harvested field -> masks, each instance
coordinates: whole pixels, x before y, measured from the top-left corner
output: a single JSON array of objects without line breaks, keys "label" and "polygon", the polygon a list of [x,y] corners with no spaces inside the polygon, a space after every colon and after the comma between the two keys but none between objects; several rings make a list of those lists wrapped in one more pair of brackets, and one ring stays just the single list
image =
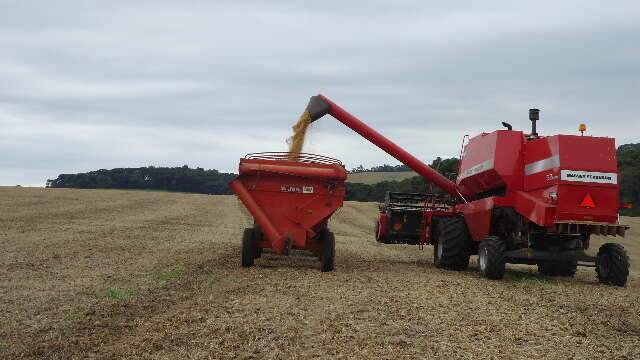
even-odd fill
[{"label": "harvested field", "polygon": [[371,172],[353,173],[349,174],[347,182],[355,183],[370,184],[375,184],[384,181],[401,181],[418,175],[417,173],[411,171],[407,172]]},{"label": "harvested field", "polygon": [[635,228],[623,242],[630,251],[634,266],[628,288],[598,286],[593,269],[580,269],[575,279],[540,278],[533,267],[510,267],[504,282],[481,279],[476,271],[462,272],[441,271],[433,266],[430,247],[421,252],[417,247],[376,244],[371,236],[376,207],[373,203],[347,203],[331,221],[337,242],[335,273],[320,273],[317,259],[299,253],[283,259],[266,253],[253,269],[240,268],[240,238],[243,227],[249,224],[235,197],[148,192],[15,188],[0,188],[0,307],[0,359],[121,358],[187,359],[196,358],[415,358],[640,358],[640,232],[640,221],[626,218]]}]

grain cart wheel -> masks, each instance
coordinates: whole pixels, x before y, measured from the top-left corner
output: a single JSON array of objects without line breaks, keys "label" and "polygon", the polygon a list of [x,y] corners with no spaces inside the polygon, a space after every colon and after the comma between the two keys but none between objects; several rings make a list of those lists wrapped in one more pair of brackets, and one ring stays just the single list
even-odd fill
[{"label": "grain cart wheel", "polygon": [[467,269],[470,255],[471,241],[466,225],[462,217],[452,217],[440,221],[438,227],[438,237],[434,247],[434,262],[436,267],[454,270],[463,270]]},{"label": "grain cart wheel", "polygon": [[596,266],[597,275],[600,283],[624,287],[626,284],[629,272],[629,258],[626,251],[622,245],[614,243],[606,243],[600,247],[597,255]]},{"label": "grain cart wheel", "polygon": [[242,241],[242,252],[241,256],[242,260],[242,267],[250,267],[254,265],[254,260],[256,256],[256,244],[255,233],[253,228],[245,228]]},{"label": "grain cart wheel", "polygon": [[487,237],[486,239],[480,242],[478,250],[478,262],[481,275],[489,279],[498,280],[503,278],[505,271],[505,257],[506,245],[504,241],[497,237]]},{"label": "grain cart wheel", "polygon": [[[257,243],[262,241],[264,235],[261,230],[259,225],[258,224],[254,224],[254,234],[255,242]],[[262,254],[264,248],[258,247],[256,245],[256,249],[254,258],[260,258]]]},{"label": "grain cart wheel", "polygon": [[321,258],[320,256],[321,264],[321,268],[322,272],[329,272],[334,270],[335,248],[335,237],[333,233],[327,229],[321,233]]},{"label": "grain cart wheel", "polygon": [[574,276],[577,270],[577,262],[546,262],[542,261],[537,264],[538,268],[539,275],[549,276],[572,277]]}]

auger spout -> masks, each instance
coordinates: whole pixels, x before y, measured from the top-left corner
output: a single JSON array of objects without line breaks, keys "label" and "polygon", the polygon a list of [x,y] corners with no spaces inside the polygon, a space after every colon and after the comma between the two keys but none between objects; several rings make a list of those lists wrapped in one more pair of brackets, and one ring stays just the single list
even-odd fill
[{"label": "auger spout", "polygon": [[461,200],[465,200],[463,196],[457,190],[456,184],[445,177],[429,166],[418,159],[372,128],[321,94],[312,96],[306,109],[308,111],[312,121],[319,119],[327,113],[390,155],[416,172],[427,180],[431,182],[451,196]]}]

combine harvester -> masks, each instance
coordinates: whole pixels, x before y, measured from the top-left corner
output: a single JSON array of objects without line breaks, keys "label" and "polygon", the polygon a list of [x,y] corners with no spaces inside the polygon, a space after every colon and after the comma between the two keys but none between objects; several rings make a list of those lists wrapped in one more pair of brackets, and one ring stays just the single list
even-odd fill
[{"label": "combine harvester", "polygon": [[456,181],[451,181],[322,95],[312,96],[307,108],[313,122],[329,114],[413,170],[448,194],[453,201],[451,207],[425,206],[421,226],[421,242],[434,245],[434,259],[436,267],[457,270],[467,269],[471,255],[478,254],[480,273],[490,279],[500,279],[504,276],[506,263],[537,265],[541,274],[552,276],[574,276],[577,265],[595,267],[599,282],[623,287],[627,281],[629,270],[629,259],[625,250],[620,244],[608,243],[601,246],[596,257],[586,255],[591,235],[624,236],[628,226],[618,223],[619,193],[615,143],[613,138],[566,135],[540,136],[536,130],[536,123],[539,119],[539,110],[533,108],[528,112],[533,127],[529,134],[513,129],[508,123],[502,123],[506,129],[481,134],[471,138],[464,147]]}]

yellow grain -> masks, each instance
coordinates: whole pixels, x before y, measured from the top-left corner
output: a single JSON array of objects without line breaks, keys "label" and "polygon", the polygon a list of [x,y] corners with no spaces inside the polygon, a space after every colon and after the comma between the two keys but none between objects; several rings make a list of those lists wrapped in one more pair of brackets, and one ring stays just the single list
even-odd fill
[{"label": "yellow grain", "polygon": [[311,123],[311,118],[309,112],[305,111],[300,117],[298,121],[293,125],[293,135],[286,141],[289,145],[289,160],[296,160],[302,151],[304,145],[306,133],[308,128]]}]

